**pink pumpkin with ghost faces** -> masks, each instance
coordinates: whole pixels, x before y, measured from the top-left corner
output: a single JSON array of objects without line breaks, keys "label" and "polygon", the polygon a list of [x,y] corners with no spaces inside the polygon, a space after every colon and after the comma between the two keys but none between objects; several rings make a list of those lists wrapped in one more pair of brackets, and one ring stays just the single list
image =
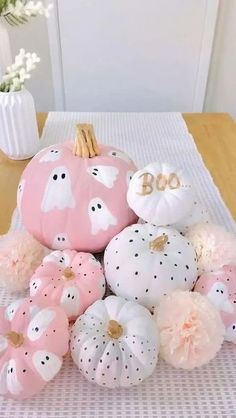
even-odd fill
[{"label": "pink pumpkin with ghost faces", "polygon": [[70,320],[76,319],[80,315],[93,303],[104,296],[105,290],[105,279],[101,265],[92,254],[79,252],[72,250],[66,250],[62,251],[55,251],[48,255],[43,260],[42,265],[37,268],[30,282],[30,295],[38,301],[45,307],[51,304],[60,305],[67,315]]},{"label": "pink pumpkin with ghost faces", "polygon": [[63,356],[67,353],[69,340],[68,320],[63,310],[59,307],[48,307],[42,308],[30,299],[19,299],[8,306],[0,308],[0,395],[18,400],[29,398],[42,390],[46,384],[50,381],[57,375],[61,368],[63,360]]},{"label": "pink pumpkin with ghost faces", "polygon": [[213,272],[207,274],[203,274],[198,280],[195,286],[194,290],[207,296],[208,298],[219,310],[226,329],[225,340],[232,342],[236,344],[236,265],[227,265],[222,267],[219,271]]},{"label": "pink pumpkin with ghost faces", "polygon": [[41,151],[32,159],[23,172],[18,188],[17,196],[18,208],[21,214],[24,226],[35,238],[49,248],[62,250],[67,249],[74,249],[78,251],[99,252],[103,250],[111,239],[115,235],[128,225],[136,222],[137,217],[129,207],[126,198],[127,191],[129,182],[136,168],[134,164],[127,155],[111,146],[99,145],[99,149],[93,135],[92,126],[88,128],[79,128],[75,146],[72,141],[51,146]]}]

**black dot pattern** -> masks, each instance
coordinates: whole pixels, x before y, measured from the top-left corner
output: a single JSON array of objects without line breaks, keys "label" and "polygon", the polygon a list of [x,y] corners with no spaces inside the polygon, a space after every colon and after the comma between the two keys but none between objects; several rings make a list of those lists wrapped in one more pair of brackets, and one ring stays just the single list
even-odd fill
[{"label": "black dot pattern", "polygon": [[[175,230],[171,228],[157,227],[147,224],[138,224],[126,228],[119,234],[111,240],[106,249],[104,257],[104,265],[106,278],[111,291],[117,295],[132,300],[137,301],[145,306],[151,311],[159,302],[163,294],[167,294],[175,289],[190,290],[192,289],[197,279],[197,271],[195,251],[187,239]],[[151,243],[157,236],[168,235],[168,240],[163,250],[157,251],[150,247],[150,241]]]},{"label": "black dot pattern", "polygon": [[[129,386],[137,384],[152,373],[156,364],[158,355],[156,329],[155,324],[147,310],[139,307],[140,313],[138,313],[136,304],[129,305],[129,316],[126,320],[124,315],[122,325],[123,329],[123,333],[119,338],[115,339],[108,335],[107,330],[108,323],[110,319],[114,319],[118,321],[117,317],[112,317],[108,316],[108,311],[104,309],[109,299],[115,304],[120,302],[115,296],[110,296],[104,300],[96,303],[87,312],[77,319],[72,329],[70,346],[72,358],[77,365],[80,371],[87,379],[100,385],[110,387]],[[134,309],[134,315],[140,322],[137,335],[127,325],[130,320],[130,315]],[[119,312],[126,303],[131,304],[123,299],[123,305],[114,310],[119,317]],[[143,336],[140,330],[143,329]]]}]

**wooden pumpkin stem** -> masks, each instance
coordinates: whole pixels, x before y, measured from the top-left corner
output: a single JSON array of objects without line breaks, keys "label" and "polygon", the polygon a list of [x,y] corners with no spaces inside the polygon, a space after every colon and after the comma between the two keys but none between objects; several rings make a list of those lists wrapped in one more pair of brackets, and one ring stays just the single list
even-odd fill
[{"label": "wooden pumpkin stem", "polygon": [[76,129],[76,136],[74,145],[73,150],[73,154],[80,157],[85,158],[91,158],[100,155],[99,147],[98,146],[94,131],[93,125],[89,124],[77,124]]},{"label": "wooden pumpkin stem", "polygon": [[110,320],[108,324],[107,332],[110,337],[116,339],[118,339],[123,333],[123,329],[121,325],[116,321],[114,320]]},{"label": "wooden pumpkin stem", "polygon": [[151,250],[158,251],[163,251],[168,240],[168,236],[165,234],[158,237],[149,243],[149,247]]},{"label": "wooden pumpkin stem", "polygon": [[75,274],[71,268],[70,267],[66,267],[63,271],[62,275],[62,279],[66,281],[74,279],[75,275]]},{"label": "wooden pumpkin stem", "polygon": [[20,333],[18,333],[14,331],[10,331],[10,332],[6,334],[6,336],[9,342],[14,348],[18,348],[18,347],[22,346],[22,345],[24,341],[24,336]]}]

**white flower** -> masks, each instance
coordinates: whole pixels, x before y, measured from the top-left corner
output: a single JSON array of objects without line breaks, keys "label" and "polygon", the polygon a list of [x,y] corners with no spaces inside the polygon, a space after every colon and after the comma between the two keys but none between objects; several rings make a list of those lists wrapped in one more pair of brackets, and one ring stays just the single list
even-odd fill
[{"label": "white flower", "polygon": [[51,4],[45,7],[41,0],[36,2],[34,1],[21,0],[17,0],[14,5],[9,2],[5,8],[2,13],[3,16],[10,14],[13,16],[20,18],[34,17],[38,15],[42,15],[46,17],[49,17],[50,13],[50,11],[53,7],[53,5]]},{"label": "white flower", "polygon": [[26,53],[24,49],[20,49],[19,53],[15,58],[15,62],[11,66],[7,67],[7,73],[3,76],[2,81],[0,85],[0,91],[6,91],[4,92],[13,91],[17,91],[22,89],[24,85],[24,81],[30,78],[30,72],[36,68],[36,65],[40,60],[36,53]]}]

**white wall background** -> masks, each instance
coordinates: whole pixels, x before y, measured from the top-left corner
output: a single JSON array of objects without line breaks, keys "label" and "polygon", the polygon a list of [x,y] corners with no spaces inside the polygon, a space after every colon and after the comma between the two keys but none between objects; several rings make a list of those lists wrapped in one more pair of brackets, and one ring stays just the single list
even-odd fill
[{"label": "white wall background", "polygon": [[[216,30],[212,57],[209,75],[204,109],[205,111],[228,112],[236,119],[236,0],[220,0],[219,12]],[[22,46],[29,51],[36,51],[41,57],[41,62],[32,79],[28,82],[28,87],[35,97],[36,105],[38,111],[46,111],[54,109],[54,98],[49,45],[48,38],[47,23],[45,19],[40,17],[32,20],[30,24],[16,28],[10,28],[10,38],[14,55]]]},{"label": "white wall background", "polygon": [[208,81],[207,91],[204,109],[205,111],[220,112],[229,112],[236,120],[236,0],[220,0],[220,4],[218,18],[215,35],[214,45]]}]

